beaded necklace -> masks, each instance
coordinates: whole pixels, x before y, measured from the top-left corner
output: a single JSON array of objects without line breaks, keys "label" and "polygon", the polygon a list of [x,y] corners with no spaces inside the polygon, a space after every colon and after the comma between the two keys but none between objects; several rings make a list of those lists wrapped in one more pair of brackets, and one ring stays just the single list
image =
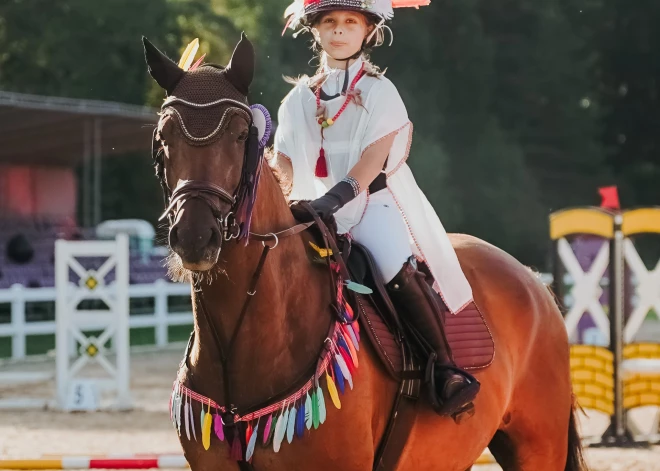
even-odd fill
[{"label": "beaded necklace", "polygon": [[324,178],[328,176],[328,171],[323,142],[324,144],[324,130],[333,125],[345,110],[350,102],[353,98],[353,92],[357,83],[364,73],[364,62],[353,80],[347,92],[345,93],[346,99],[339,111],[331,118],[326,118],[326,107],[321,105],[321,92],[322,84],[318,87],[315,93],[316,97],[317,111],[317,121],[321,128],[321,147],[315,170],[315,176],[319,178]]}]

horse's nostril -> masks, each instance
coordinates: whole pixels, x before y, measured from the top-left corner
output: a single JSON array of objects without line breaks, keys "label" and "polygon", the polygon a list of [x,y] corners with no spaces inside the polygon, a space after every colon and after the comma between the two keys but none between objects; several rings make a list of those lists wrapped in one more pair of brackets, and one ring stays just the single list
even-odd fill
[{"label": "horse's nostril", "polygon": [[209,240],[209,246],[220,248],[222,241],[221,235],[220,237],[220,232],[217,228],[213,227],[215,228],[211,228],[211,236]]},{"label": "horse's nostril", "polygon": [[174,247],[177,244],[178,240],[178,234],[177,236],[178,228],[175,226],[170,229],[169,236],[169,243],[170,247]]}]

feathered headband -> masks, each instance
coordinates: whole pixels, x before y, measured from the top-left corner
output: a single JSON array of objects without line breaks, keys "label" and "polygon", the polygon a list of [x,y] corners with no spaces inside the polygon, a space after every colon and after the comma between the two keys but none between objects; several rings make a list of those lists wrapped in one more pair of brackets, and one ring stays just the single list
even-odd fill
[{"label": "feathered headband", "polygon": [[321,12],[335,10],[352,10],[378,17],[383,22],[393,19],[393,8],[426,6],[430,4],[430,0],[295,0],[285,11],[284,16],[288,20],[284,31],[288,28],[295,30],[305,23],[311,16]]}]

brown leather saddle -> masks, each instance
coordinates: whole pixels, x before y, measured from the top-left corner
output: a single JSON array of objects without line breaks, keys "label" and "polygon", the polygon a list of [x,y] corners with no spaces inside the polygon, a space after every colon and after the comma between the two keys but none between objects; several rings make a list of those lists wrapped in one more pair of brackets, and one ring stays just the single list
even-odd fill
[{"label": "brown leather saddle", "polygon": [[[400,385],[387,428],[377,451],[373,469],[381,471],[395,469],[416,415],[424,373],[421,368],[427,363],[422,349],[417,343],[415,334],[405,320],[398,315],[379,276],[371,254],[364,246],[339,238],[343,257],[351,274],[352,280],[371,288],[373,293],[369,295],[358,294],[354,296],[355,309],[360,311],[361,332],[368,338],[389,375]],[[470,372],[488,367],[493,361],[495,349],[494,341],[485,319],[475,304],[471,303],[459,313],[453,316],[443,303],[445,311],[443,315],[446,335],[450,345],[454,362],[461,368]],[[433,283],[430,273],[423,263],[419,265],[427,274],[427,282]]]}]

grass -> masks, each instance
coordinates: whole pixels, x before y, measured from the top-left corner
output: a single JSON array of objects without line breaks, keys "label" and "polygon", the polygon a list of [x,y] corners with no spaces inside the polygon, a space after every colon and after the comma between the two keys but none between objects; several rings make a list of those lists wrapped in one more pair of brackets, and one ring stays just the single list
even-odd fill
[{"label": "grass", "polygon": [[[45,334],[43,335],[30,335],[26,337],[26,351],[27,355],[44,355],[55,348],[55,334]],[[130,345],[134,346],[155,345],[155,329],[151,327],[130,328]],[[192,325],[172,326],[168,326],[168,336],[170,342],[180,342],[187,341],[193,326]],[[0,337],[0,358],[11,358],[12,340],[10,337]],[[85,332],[86,335],[97,335],[101,332]],[[106,347],[111,347],[111,342],[107,342]]]}]

